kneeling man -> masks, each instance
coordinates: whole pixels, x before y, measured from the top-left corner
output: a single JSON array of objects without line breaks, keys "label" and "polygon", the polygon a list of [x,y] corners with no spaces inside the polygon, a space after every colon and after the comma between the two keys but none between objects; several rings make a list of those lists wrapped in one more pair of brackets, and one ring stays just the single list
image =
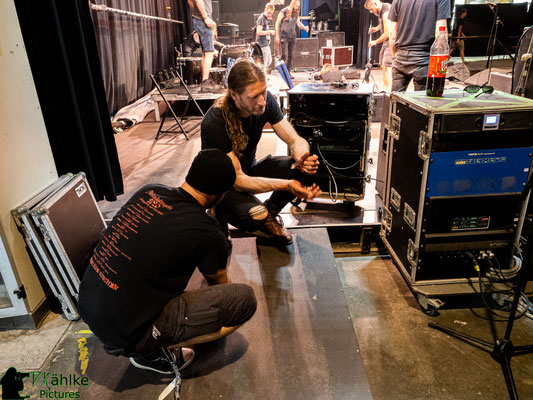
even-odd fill
[{"label": "kneeling man", "polygon": [[[78,311],[95,335],[102,341],[107,353],[128,356],[134,366],[167,374],[173,373],[171,366],[160,350],[162,346],[177,347],[178,367],[183,368],[192,362],[194,351],[183,346],[214,340],[229,334],[252,317],[256,309],[256,301],[252,288],[246,285],[229,283],[226,267],[228,256],[228,244],[219,224],[205,213],[206,208],[214,206],[234,184],[236,175],[231,159],[218,149],[202,150],[194,160],[183,185],[177,189],[161,185],[147,185],[138,190],[119,211],[103,235],[95,250],[81,283]],[[196,266],[206,279],[210,287],[194,290],[184,291]],[[154,339],[153,332],[160,334],[160,340]]]}]

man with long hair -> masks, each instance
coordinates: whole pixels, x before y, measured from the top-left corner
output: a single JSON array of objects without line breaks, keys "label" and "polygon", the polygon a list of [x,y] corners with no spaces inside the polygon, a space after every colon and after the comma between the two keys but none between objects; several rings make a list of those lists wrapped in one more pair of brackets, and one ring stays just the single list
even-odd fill
[{"label": "man with long hair", "polygon": [[[227,222],[240,229],[250,232],[263,231],[278,242],[284,244],[292,244],[292,236],[282,224],[278,215],[285,205],[296,197],[308,200],[320,195],[320,188],[310,182],[318,167],[318,156],[310,154],[309,145],[306,140],[299,136],[282,113],[279,105],[272,94],[267,91],[266,79],[262,69],[250,61],[240,60],[232,68],[228,77],[228,88],[225,96],[219,98],[206,114],[201,126],[202,149],[218,148],[227,154],[232,159],[237,177],[234,186],[216,208],[217,219],[227,228]],[[256,149],[266,123],[270,123],[276,135],[288,145],[291,156],[268,156],[256,162]],[[274,192],[264,204],[252,194]]]}]

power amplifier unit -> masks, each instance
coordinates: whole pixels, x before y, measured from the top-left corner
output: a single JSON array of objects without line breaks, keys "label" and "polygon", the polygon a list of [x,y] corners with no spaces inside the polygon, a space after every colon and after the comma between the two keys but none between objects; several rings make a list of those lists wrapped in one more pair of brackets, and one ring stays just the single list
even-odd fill
[{"label": "power amplifier unit", "polygon": [[288,91],[289,113],[289,119],[296,131],[310,143],[311,153],[319,156],[320,165],[316,175],[316,181],[324,193],[334,199],[349,201],[354,201],[364,197],[365,181],[367,166],[367,156],[369,145],[372,108],[373,102],[371,85],[362,85],[356,89],[347,85],[341,88],[332,84],[314,83],[302,83]]},{"label": "power amplifier unit", "polygon": [[442,98],[426,97],[425,92],[393,93],[391,100],[391,114],[388,122],[387,165],[381,230],[380,234],[388,251],[419,299],[452,294],[469,294],[479,291],[479,279],[473,260],[478,261],[482,278],[494,281],[492,288],[504,288],[496,270],[510,265],[511,249],[523,191],[530,167],[533,150],[533,101],[501,92],[463,97],[463,91],[448,90]]}]

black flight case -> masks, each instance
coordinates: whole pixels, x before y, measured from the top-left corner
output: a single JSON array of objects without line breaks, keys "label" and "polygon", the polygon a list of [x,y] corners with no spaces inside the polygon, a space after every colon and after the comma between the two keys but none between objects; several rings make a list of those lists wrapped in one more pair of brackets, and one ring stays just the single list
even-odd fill
[{"label": "black flight case", "polygon": [[521,195],[530,169],[533,140],[533,100],[499,92],[478,95],[465,93],[461,90],[447,90],[442,98],[426,97],[425,92],[393,93],[391,100],[391,114],[388,123],[387,158],[387,170],[380,235],[389,253],[423,307],[437,308],[443,304],[439,297],[450,295],[472,294],[479,291],[479,277],[474,267],[472,255],[478,260],[482,282],[490,281],[490,290],[496,291],[508,289],[499,279],[497,269],[510,265],[511,249],[521,204]]},{"label": "black flight case", "polygon": [[367,169],[367,161],[371,132],[371,120],[374,108],[372,85],[368,84],[346,83],[342,85],[319,83],[302,83],[288,91],[289,113],[289,120],[299,135],[305,138],[310,144],[311,153],[319,156],[320,165],[316,175],[316,181],[325,195],[335,200],[342,200],[352,202],[363,198],[365,190],[365,181]]}]

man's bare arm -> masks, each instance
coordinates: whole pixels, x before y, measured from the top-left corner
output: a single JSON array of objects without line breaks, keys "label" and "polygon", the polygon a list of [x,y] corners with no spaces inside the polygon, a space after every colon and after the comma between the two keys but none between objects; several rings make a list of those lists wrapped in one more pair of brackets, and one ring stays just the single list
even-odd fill
[{"label": "man's bare arm", "polygon": [[393,56],[395,55],[397,50],[395,45],[397,33],[397,22],[393,21],[390,21],[390,31],[389,42],[391,50]]},{"label": "man's bare arm", "polygon": [[273,191],[290,191],[295,197],[310,200],[319,195],[321,190],[315,185],[308,187],[306,187],[296,180],[280,179],[260,177],[252,177],[247,175],[243,172],[239,161],[236,155],[232,152],[228,153],[228,155],[232,160],[236,174],[236,181],[234,187],[235,190],[243,192],[250,192],[255,194]]}]

